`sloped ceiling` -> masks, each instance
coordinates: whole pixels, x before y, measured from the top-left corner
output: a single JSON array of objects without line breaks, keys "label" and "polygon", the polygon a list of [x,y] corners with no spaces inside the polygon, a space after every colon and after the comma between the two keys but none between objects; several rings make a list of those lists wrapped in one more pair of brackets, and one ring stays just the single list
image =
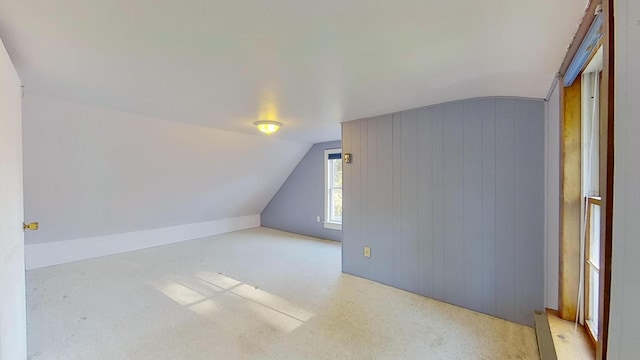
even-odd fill
[{"label": "sloped ceiling", "polygon": [[179,123],[51,98],[32,95],[27,92],[24,98],[23,129],[24,187],[25,218],[42,224],[40,230],[25,233],[25,241],[29,244],[82,238],[259,214],[309,148],[309,144],[255,134],[247,134]]},{"label": "sloped ceiling", "polygon": [[254,132],[253,122],[260,119],[276,119],[284,124],[280,137],[306,142],[317,142],[339,138],[341,121],[470,97],[503,95],[541,98],[545,96],[586,6],[586,0],[448,0],[397,0],[393,1],[349,0],[308,1],[304,0],[181,1],[159,0],[1,0],[0,5],[0,33],[27,89],[31,92],[181,122],[243,132]]}]

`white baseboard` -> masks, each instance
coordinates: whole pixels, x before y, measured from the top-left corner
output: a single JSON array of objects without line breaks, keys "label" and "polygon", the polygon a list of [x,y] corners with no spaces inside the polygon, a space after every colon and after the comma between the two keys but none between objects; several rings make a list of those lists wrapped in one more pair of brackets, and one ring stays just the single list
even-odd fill
[{"label": "white baseboard", "polygon": [[36,244],[25,245],[26,269],[28,270],[93,258],[127,252],[194,239],[226,233],[260,226],[260,214],[240,217],[230,218],[211,221],[132,232],[93,237]]}]

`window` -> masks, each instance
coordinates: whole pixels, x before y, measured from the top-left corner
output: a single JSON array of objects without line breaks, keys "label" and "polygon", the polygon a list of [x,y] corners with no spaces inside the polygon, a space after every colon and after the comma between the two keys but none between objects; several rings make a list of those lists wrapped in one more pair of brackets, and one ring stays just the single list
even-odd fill
[{"label": "window", "polygon": [[584,262],[585,272],[585,319],[588,331],[595,342],[598,337],[598,330],[599,318],[598,320],[599,304],[600,260],[600,211],[601,201],[600,197],[587,197],[586,235],[585,264]]},{"label": "window", "polygon": [[329,229],[340,230],[342,229],[342,162],[341,149],[325,150],[325,216],[324,227]]},{"label": "window", "polygon": [[584,286],[582,294],[583,304],[583,314],[581,318],[585,325],[588,333],[596,343],[598,336],[599,317],[600,249],[600,220],[601,205],[599,179],[599,158],[600,154],[599,145],[599,125],[600,83],[602,64],[599,50],[582,74],[581,97],[582,107],[581,118],[582,176],[582,196],[584,200],[582,208],[581,249],[583,260],[581,271]]}]

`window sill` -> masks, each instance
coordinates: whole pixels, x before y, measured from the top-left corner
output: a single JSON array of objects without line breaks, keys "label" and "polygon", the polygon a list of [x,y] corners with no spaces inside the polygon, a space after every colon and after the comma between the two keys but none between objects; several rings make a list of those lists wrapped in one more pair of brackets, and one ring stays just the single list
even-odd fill
[{"label": "window sill", "polygon": [[324,228],[328,229],[337,230],[342,230],[342,225],[341,223],[325,222],[324,223]]},{"label": "window sill", "polygon": [[595,359],[595,347],[588,335],[586,329],[581,325],[578,326],[577,331],[573,331],[576,323],[560,319],[558,315],[557,311],[547,309],[547,315],[549,326],[551,331],[556,352],[558,359],[584,359],[588,360]]}]

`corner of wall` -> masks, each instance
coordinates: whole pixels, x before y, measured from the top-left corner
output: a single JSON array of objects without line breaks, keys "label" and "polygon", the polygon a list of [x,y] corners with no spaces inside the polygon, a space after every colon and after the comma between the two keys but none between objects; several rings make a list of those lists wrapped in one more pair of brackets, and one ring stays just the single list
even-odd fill
[{"label": "corner of wall", "polygon": [[25,245],[26,269],[28,270],[72,262],[138,250],[206,237],[252,228],[260,226],[260,215],[251,215],[191,224],[109,235],[86,238]]},{"label": "corner of wall", "polygon": [[[340,148],[341,140],[313,144],[269,202],[261,214],[261,222],[262,226],[309,236],[337,241],[341,241],[342,235],[341,231],[323,228],[324,213],[324,150]],[[321,222],[317,222],[316,217],[321,216]]]}]

